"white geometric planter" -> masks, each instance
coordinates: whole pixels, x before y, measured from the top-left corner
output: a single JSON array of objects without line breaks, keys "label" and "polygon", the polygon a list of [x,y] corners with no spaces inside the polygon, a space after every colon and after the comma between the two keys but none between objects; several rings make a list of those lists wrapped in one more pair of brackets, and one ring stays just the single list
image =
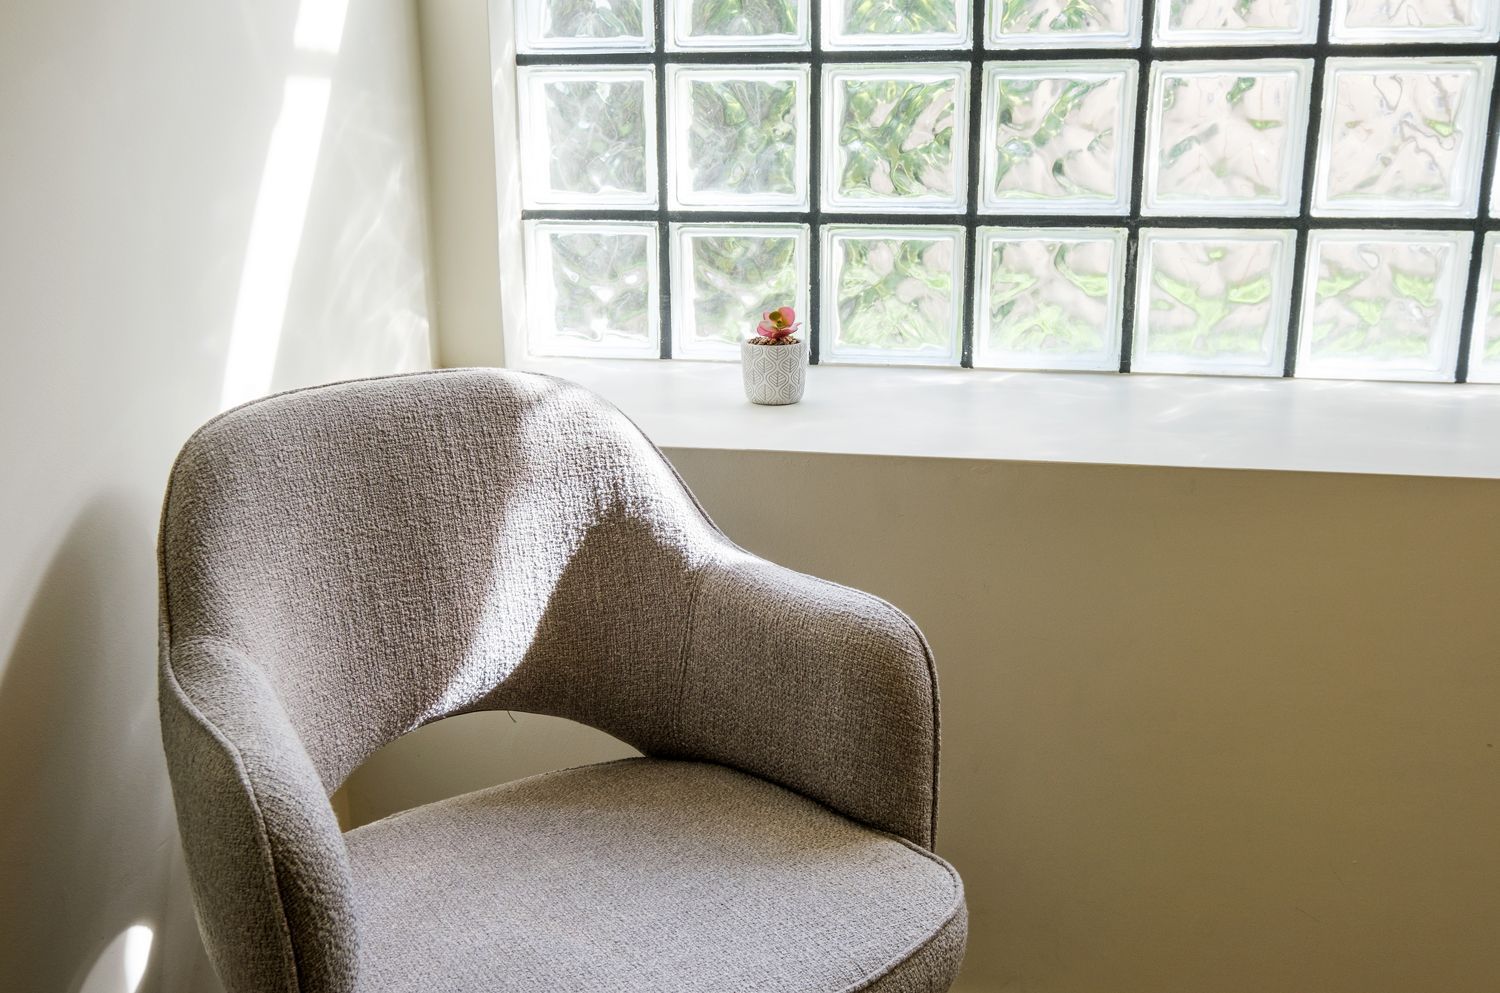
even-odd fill
[{"label": "white geometric planter", "polygon": [[805,384],[808,351],[806,338],[793,345],[757,345],[748,340],[741,343],[743,381],[746,397],[753,403],[764,405],[784,405],[797,403],[801,399]]}]

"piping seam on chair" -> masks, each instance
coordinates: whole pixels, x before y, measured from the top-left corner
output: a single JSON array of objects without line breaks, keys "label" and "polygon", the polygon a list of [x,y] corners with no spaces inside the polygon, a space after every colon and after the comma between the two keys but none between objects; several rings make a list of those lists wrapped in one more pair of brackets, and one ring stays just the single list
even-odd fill
[{"label": "piping seam on chair", "polygon": [[691,663],[700,593],[706,581],[709,569],[718,562],[717,555],[711,555],[707,561],[695,567],[686,607],[687,616],[682,644],[679,651],[677,688],[670,725],[674,747],[686,754],[686,737],[683,721],[684,704]]},{"label": "piping seam on chair", "polygon": [[933,726],[931,746],[931,777],[929,782],[930,804],[929,836],[928,845],[935,848],[937,829],[939,761],[940,740],[938,688],[934,658],[925,637],[912,619],[898,607],[877,595],[816,576],[807,576],[813,581],[845,592],[877,604],[893,612],[912,634],[922,651],[930,691]]},{"label": "piping seam on chair", "polygon": [[932,768],[930,784],[931,804],[929,846],[935,849],[937,840],[940,768],[941,728],[939,689],[934,657],[926,638],[910,617],[893,605],[922,649],[927,670],[930,690],[933,727],[932,742]]}]

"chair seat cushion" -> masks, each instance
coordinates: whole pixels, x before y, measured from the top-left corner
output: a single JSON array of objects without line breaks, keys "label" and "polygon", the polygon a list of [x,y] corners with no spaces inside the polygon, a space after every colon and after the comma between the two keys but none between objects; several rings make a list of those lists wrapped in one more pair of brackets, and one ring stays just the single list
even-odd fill
[{"label": "chair seat cushion", "polygon": [[967,923],[961,883],[946,862],[893,836],[862,827],[805,798],[756,778],[708,763],[633,759],[551,773],[409,810],[347,833],[361,929],[359,993],[478,993],[482,991],[640,993],[935,993],[949,988],[962,957]]}]

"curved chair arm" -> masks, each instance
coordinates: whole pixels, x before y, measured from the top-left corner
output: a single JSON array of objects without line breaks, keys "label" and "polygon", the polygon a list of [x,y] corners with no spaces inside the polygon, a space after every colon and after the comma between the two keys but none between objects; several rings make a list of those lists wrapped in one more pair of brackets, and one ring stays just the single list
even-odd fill
[{"label": "curved chair arm", "polygon": [[218,640],[198,639],[171,646],[159,671],[161,720],[174,796],[200,920],[217,971],[229,993],[351,993],[355,984],[357,948],[351,877],[346,848],[324,786],[277,697],[256,666],[248,664],[234,648]]},{"label": "curved chair arm", "polygon": [[793,789],[852,818],[930,848],[936,837],[938,729],[937,686],[930,653],[916,626],[899,610],[876,597],[807,576],[735,549],[707,564],[694,595],[678,711],[680,740],[692,756],[729,765]]}]

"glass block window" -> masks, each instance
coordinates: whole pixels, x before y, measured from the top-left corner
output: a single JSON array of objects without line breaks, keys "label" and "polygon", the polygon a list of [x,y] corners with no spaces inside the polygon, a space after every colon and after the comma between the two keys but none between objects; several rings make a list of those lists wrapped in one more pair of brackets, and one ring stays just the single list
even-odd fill
[{"label": "glass block window", "polygon": [[1203,216],[1295,216],[1299,211],[1312,62],[1308,60],[1262,60],[1250,65],[1233,62],[1161,62],[1152,66],[1142,212],[1154,215]]},{"label": "glass block window", "polygon": [[578,223],[570,222],[538,222],[529,226],[527,242],[528,345],[539,354],[627,357],[649,357],[658,353],[659,327],[657,304],[661,292],[658,271],[658,226],[647,221]]},{"label": "glass block window", "polygon": [[807,270],[807,226],[800,225],[728,224],[673,224],[672,229],[672,278],[679,291],[673,295],[673,355],[684,358],[738,358],[738,343],[745,338],[746,313],[757,315],[788,303],[802,313],[807,312],[809,288],[803,275]]},{"label": "glass block window", "polygon": [[1500,233],[1490,232],[1485,238],[1478,290],[1478,302],[1476,307],[1468,370],[1470,380],[1477,382],[1500,383],[1500,268],[1496,268],[1500,259],[1495,249],[1500,240]]},{"label": "glass block window", "polygon": [[830,225],[824,228],[823,253],[828,261],[822,290],[828,361],[902,361],[914,364],[956,364],[959,350],[958,321],[962,306],[964,230],[960,227]]},{"label": "glass block window", "polygon": [[1051,229],[1040,233],[1030,228],[981,228],[979,233],[978,307],[974,363],[982,367],[1111,371],[1118,368],[1123,274],[1128,233],[1122,228]]},{"label": "glass block window", "polygon": [[1500,382],[1500,171],[1496,167],[1496,60],[1500,53],[1499,0],[515,0],[517,139],[526,268],[526,347],[536,355],[732,360],[762,311],[783,303],[799,309],[813,362],[1244,376]]},{"label": "glass block window", "polygon": [[982,211],[997,214],[1129,214],[1131,206],[1131,167],[1138,67],[1134,61],[1038,62],[989,62],[985,67],[980,158],[983,181],[979,194]]},{"label": "glass block window", "polygon": [[833,139],[823,143],[824,207],[832,211],[956,213],[963,210],[967,201],[968,64],[945,63],[895,68],[877,65],[830,65],[824,69],[824,132]]},{"label": "glass block window", "polygon": [[1295,238],[1292,232],[1269,229],[1218,230],[1184,229],[1146,229],[1140,235],[1141,257],[1138,269],[1133,367],[1137,371],[1207,373],[1233,371],[1242,375],[1282,376]]},{"label": "glass block window", "polygon": [[1462,313],[1462,284],[1468,272],[1472,234],[1464,231],[1382,231],[1320,230],[1312,233],[1308,265],[1314,283],[1305,297],[1299,365],[1307,374],[1347,378],[1394,378],[1435,380],[1447,378],[1459,344],[1457,332]]}]

